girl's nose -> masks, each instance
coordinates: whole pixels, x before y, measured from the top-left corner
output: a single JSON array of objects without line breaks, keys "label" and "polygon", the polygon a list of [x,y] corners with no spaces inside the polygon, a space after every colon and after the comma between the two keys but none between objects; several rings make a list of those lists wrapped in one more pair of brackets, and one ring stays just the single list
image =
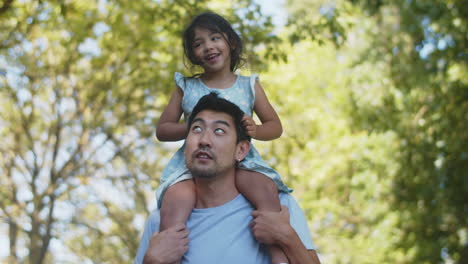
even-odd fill
[{"label": "girl's nose", "polygon": [[213,43],[211,41],[207,41],[204,46],[205,48],[205,50],[211,50],[213,47]]}]

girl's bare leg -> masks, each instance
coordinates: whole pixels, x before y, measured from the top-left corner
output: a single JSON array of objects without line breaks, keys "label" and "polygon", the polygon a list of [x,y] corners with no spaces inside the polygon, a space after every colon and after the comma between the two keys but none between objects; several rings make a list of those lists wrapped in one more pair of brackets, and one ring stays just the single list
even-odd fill
[{"label": "girl's bare leg", "polygon": [[186,180],[175,184],[169,187],[165,193],[163,198],[161,207],[160,212],[161,219],[160,226],[160,231],[164,230],[179,223],[181,223],[185,225],[195,205],[196,199],[196,193],[194,184],[193,180]]},{"label": "girl's bare leg", "polygon": [[[241,169],[236,170],[236,185],[240,192],[255,206],[257,210],[264,211],[272,211],[279,212],[281,208],[276,184],[269,178],[260,173]],[[288,263],[288,259],[280,247],[276,246],[269,246],[268,249],[273,264],[284,263]]]}]

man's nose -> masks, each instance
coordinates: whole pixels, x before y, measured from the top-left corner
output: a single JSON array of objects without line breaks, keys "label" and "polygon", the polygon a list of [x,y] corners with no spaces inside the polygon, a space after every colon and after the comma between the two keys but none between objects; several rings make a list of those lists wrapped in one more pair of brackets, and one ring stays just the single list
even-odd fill
[{"label": "man's nose", "polygon": [[211,138],[208,132],[204,131],[206,132],[203,132],[200,136],[200,138],[199,143],[200,147],[211,147]]}]

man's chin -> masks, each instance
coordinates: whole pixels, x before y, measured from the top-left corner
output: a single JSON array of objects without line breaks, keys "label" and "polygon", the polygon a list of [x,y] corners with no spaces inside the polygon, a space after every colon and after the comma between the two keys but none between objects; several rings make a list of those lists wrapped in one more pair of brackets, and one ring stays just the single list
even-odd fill
[{"label": "man's chin", "polygon": [[199,171],[195,170],[191,172],[191,173],[194,178],[204,179],[208,179],[215,178],[216,174],[216,173],[208,171],[203,170],[202,172],[201,170]]},{"label": "man's chin", "polygon": [[214,169],[210,168],[201,168],[197,166],[194,166],[190,168],[189,169],[191,173],[194,178],[204,178],[206,179],[213,178],[216,176],[216,172]]}]

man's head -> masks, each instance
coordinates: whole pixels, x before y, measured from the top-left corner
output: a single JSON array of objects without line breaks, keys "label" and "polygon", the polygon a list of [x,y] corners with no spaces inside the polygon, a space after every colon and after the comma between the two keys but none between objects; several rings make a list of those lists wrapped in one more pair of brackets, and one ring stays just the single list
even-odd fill
[{"label": "man's head", "polygon": [[188,127],[189,129],[193,121],[198,113],[204,110],[211,110],[217,112],[225,113],[229,115],[233,118],[234,123],[237,134],[237,143],[243,140],[247,140],[250,141],[251,139],[246,132],[242,124],[242,120],[244,113],[238,106],[231,102],[225,99],[219,97],[216,93],[213,92],[209,94],[202,97],[195,106],[189,118],[188,123]]},{"label": "man's head", "polygon": [[218,97],[214,92],[201,98],[195,107],[188,121],[188,133],[186,141],[185,155],[187,167],[195,178],[212,178],[227,171],[235,169],[236,162],[242,160],[247,154],[250,147],[249,139],[241,123],[242,118],[244,114],[236,105],[224,99]]}]

